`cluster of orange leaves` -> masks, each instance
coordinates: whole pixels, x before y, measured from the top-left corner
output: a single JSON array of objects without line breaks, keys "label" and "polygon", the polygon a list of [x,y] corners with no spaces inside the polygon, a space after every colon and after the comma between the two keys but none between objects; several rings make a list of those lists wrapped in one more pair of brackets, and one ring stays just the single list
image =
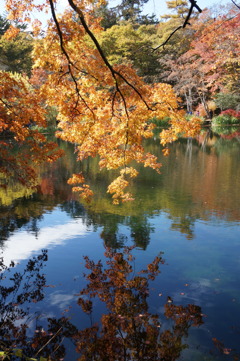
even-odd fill
[{"label": "cluster of orange leaves", "polygon": [[[161,133],[161,143],[164,145],[175,140],[179,134],[185,134],[192,136],[199,130],[199,119],[194,119],[190,122],[186,121],[183,112],[178,110],[178,101],[170,85],[164,84],[145,84],[132,67],[127,65],[109,65],[91,40],[86,35],[86,30],[74,10],[69,7],[65,11],[63,15],[57,17],[57,24],[52,19],[44,36],[36,42],[33,54],[34,68],[46,71],[46,79],[38,90],[38,99],[43,99],[47,105],[57,107],[58,111],[59,130],[57,136],[76,145],[79,161],[99,155],[99,168],[120,169],[120,176],[109,185],[108,192],[113,195],[114,204],[133,199],[132,195],[124,190],[129,184],[129,179],[135,177],[137,173],[132,166],[132,162],[142,163],[146,167],[150,167],[158,171],[161,165],[155,156],[145,152],[143,144],[144,139],[152,137],[154,126],[149,123],[149,118],[155,117],[162,118],[168,116],[171,120],[171,128]],[[75,0],[75,4],[84,16],[89,30],[97,40],[98,33],[103,31],[93,11],[101,3]],[[31,1],[8,0],[7,5],[10,12],[10,17],[26,21],[35,5],[41,11],[48,6],[44,3],[36,5]],[[72,178],[69,182],[73,184],[82,184],[74,189],[87,199],[91,198],[92,193],[82,174],[77,182]]]},{"label": "cluster of orange leaves", "polygon": [[[45,113],[44,109],[41,104],[41,99],[38,98],[38,93],[31,85],[28,78],[23,76],[2,71],[0,71],[0,134],[3,134],[6,139],[0,141],[1,173],[7,176],[13,176],[22,183],[30,183],[35,180],[36,173],[34,165],[41,163],[43,161],[48,161],[53,162],[63,153],[58,149],[56,149],[56,144],[52,142],[47,142],[45,136],[38,131],[33,125],[42,127],[46,126]],[[17,152],[13,151],[17,146]]]}]

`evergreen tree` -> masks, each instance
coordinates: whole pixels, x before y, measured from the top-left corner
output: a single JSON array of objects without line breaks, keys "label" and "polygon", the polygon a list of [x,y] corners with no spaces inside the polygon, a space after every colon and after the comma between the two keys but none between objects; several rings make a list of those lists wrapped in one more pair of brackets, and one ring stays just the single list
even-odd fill
[{"label": "evergreen tree", "polygon": [[[169,10],[174,12],[175,13],[166,14],[160,17],[163,19],[169,20],[170,19],[178,19],[182,20],[185,19],[189,11],[189,1],[185,0],[168,0],[170,1],[166,1],[167,7]],[[194,13],[193,11],[193,13],[192,16]]]},{"label": "evergreen tree", "polygon": [[0,36],[4,35],[4,34],[8,29],[10,27],[10,23],[4,16],[0,15]]},{"label": "evergreen tree", "polygon": [[22,73],[24,72],[28,74],[30,73],[32,63],[31,56],[32,49],[33,45],[33,40],[31,36],[28,32],[24,31],[26,28],[26,24],[15,24],[13,25],[21,29],[19,33],[14,39],[8,39],[3,36],[9,28],[11,24],[5,17],[0,15],[0,70],[4,70],[14,72]]}]

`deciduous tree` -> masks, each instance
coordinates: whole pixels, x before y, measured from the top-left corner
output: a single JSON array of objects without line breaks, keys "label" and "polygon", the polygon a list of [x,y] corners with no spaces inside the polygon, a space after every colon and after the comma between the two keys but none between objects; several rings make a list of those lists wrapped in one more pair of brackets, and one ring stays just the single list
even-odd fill
[{"label": "deciduous tree", "polygon": [[191,44],[191,48],[188,52],[188,56],[192,58],[195,68],[200,70],[204,75],[205,82],[209,88],[214,92],[224,89],[231,92],[238,92],[239,88],[240,70],[240,48],[239,43],[240,31],[239,27],[240,17],[239,10],[235,7],[233,7],[224,15],[214,18],[209,14],[204,14],[195,25],[197,31]]},{"label": "deciduous tree", "polygon": [[7,177],[13,177],[23,184],[34,185],[36,173],[33,165],[45,161],[55,161],[63,152],[56,149],[56,144],[52,142],[48,142],[45,136],[32,126],[46,126],[45,110],[42,106],[43,97],[39,97],[38,89],[34,89],[31,85],[27,77],[22,76],[19,74],[13,74],[8,72],[0,71],[0,133],[3,137],[0,141],[0,172],[4,175],[1,180],[1,186],[7,187]]},{"label": "deciduous tree", "polygon": [[[190,122],[186,121],[183,112],[178,110],[178,103],[171,86],[164,84],[147,85],[137,76],[136,72],[131,66],[124,64],[110,64],[97,39],[98,35],[103,31],[95,15],[95,10],[101,3],[94,3],[68,0],[69,6],[62,16],[56,15],[55,4],[52,0],[47,3],[36,4],[31,1],[9,0],[6,2],[10,19],[19,19],[27,21],[32,10],[36,9],[43,11],[50,7],[52,19],[49,23],[45,36],[35,44],[34,55],[34,68],[45,69],[48,78],[37,92],[40,105],[43,98],[48,106],[55,106],[58,110],[59,131],[58,136],[65,140],[75,143],[80,161],[90,156],[94,158],[97,154],[100,158],[99,164],[100,168],[114,169],[120,168],[120,175],[108,188],[108,192],[113,195],[115,203],[132,199],[132,195],[124,191],[130,180],[136,176],[137,172],[132,165],[133,161],[143,164],[159,171],[160,165],[156,157],[144,151],[143,139],[153,136],[153,125],[149,124],[148,119],[153,116],[162,117],[167,116],[171,119],[172,129],[161,134],[161,140],[163,144],[176,139],[179,132],[191,136],[200,128],[197,118]],[[77,174],[69,182],[73,184],[81,184],[74,189],[80,191],[87,200],[93,194],[85,183],[84,174]],[[40,29],[38,21],[33,23],[33,30],[36,35]],[[29,124],[29,119],[23,120],[24,124]]]},{"label": "deciduous tree", "polygon": [[221,15],[215,19],[212,12],[207,10],[193,22],[192,27],[193,31],[191,44],[189,42],[189,48],[178,57],[169,56],[162,59],[163,64],[168,68],[166,79],[172,83],[178,95],[182,96],[185,100],[187,108],[189,112],[193,112],[193,106],[201,103],[205,110],[206,115],[210,118],[210,110],[208,106],[208,100],[220,91],[231,92],[237,92],[239,88],[239,34],[239,28],[237,25],[240,19],[237,8],[231,8],[225,15]]}]

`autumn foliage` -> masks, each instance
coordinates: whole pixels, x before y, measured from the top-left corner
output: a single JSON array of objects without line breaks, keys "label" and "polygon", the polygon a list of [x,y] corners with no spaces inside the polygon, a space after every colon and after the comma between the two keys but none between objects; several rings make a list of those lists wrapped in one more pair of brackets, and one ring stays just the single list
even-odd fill
[{"label": "autumn foliage", "polygon": [[208,105],[220,95],[225,95],[232,94],[232,98],[236,97],[239,93],[240,66],[240,56],[239,39],[240,35],[239,24],[240,19],[239,8],[236,6],[230,6],[225,11],[218,14],[219,9],[212,10],[206,10],[197,18],[195,18],[191,25],[192,35],[187,48],[183,49],[182,53],[178,57],[169,55],[161,60],[163,64],[167,69],[165,79],[173,83],[176,93],[184,99],[184,103],[188,112],[198,111],[201,116],[211,118],[211,107]]},{"label": "autumn foliage", "polygon": [[[28,124],[44,124],[45,113],[43,109],[47,106],[55,106],[58,111],[59,130],[57,136],[76,145],[79,162],[88,157],[99,156],[99,168],[120,169],[120,176],[109,185],[108,192],[112,194],[114,203],[124,202],[132,199],[132,195],[125,191],[131,178],[137,177],[137,173],[132,162],[142,163],[146,167],[150,167],[158,171],[161,166],[155,156],[144,151],[143,140],[153,136],[153,124],[149,123],[149,117],[170,117],[172,125],[171,129],[161,134],[161,141],[164,145],[168,142],[174,141],[179,133],[189,135],[193,135],[199,128],[199,123],[197,119],[187,122],[184,117],[184,113],[178,110],[178,101],[170,85],[166,84],[145,84],[130,65],[124,64],[110,65],[97,40],[98,35],[103,31],[94,13],[100,3],[69,1],[69,6],[62,15],[56,15],[55,6],[52,1],[36,5],[31,1],[6,1],[10,19],[18,19],[18,21],[30,21],[30,14],[34,9],[39,11],[50,10],[53,19],[48,23],[48,29],[42,38],[35,42],[33,54],[33,68],[41,72],[45,71],[46,77],[44,81],[35,88],[31,87],[26,78],[17,81],[12,79],[10,74],[3,72],[1,104],[4,116],[1,120],[1,126],[4,131],[8,128],[14,135],[16,140],[21,142],[31,138],[32,146],[40,156],[38,142],[44,143],[44,138],[37,132],[32,131]],[[86,183],[83,174],[78,174],[68,181],[72,184],[76,184],[75,190],[80,192],[85,199],[90,200],[92,192]],[[36,35],[40,30],[40,23],[35,21],[33,25],[33,30]],[[16,30],[11,26],[5,36],[14,37]],[[55,156],[45,152],[43,156],[51,161]],[[33,156],[35,162],[38,156]],[[21,99],[21,103],[15,99]],[[14,113],[12,109],[14,103]]]},{"label": "autumn foliage", "polygon": [[240,52],[239,38],[240,34],[239,26],[240,18],[239,9],[235,7],[226,14],[213,19],[208,12],[206,12],[207,24],[203,27],[203,19],[200,18],[200,21],[195,25],[197,31],[188,54],[190,56],[194,57],[195,68],[199,67],[204,75],[204,81],[208,88],[212,90],[224,89],[232,91],[237,91],[239,78]]},{"label": "autumn foliage", "polygon": [[7,72],[0,71],[0,132],[6,137],[0,141],[1,173],[8,177],[12,176],[17,180],[24,184],[34,182],[36,174],[34,165],[38,164],[43,161],[54,161],[63,153],[56,149],[56,144],[52,142],[48,142],[45,136],[31,126],[46,126],[45,111],[41,104],[42,100],[39,96],[38,91],[31,86],[28,78],[20,75]]}]

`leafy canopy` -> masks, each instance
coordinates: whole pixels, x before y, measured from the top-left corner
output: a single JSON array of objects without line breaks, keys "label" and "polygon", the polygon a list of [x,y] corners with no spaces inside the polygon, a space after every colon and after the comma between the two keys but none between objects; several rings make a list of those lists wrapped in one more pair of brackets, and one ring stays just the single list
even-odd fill
[{"label": "leafy canopy", "polygon": [[[191,122],[185,121],[184,113],[178,110],[178,101],[170,85],[164,84],[146,84],[137,74],[130,64],[114,64],[109,62],[97,39],[102,34],[103,30],[100,25],[100,19],[96,19],[96,9],[101,5],[101,1],[68,1],[69,6],[62,15],[57,15],[55,11],[56,1],[34,3],[33,1],[7,0],[6,4],[10,19],[21,21],[29,21],[32,10],[51,11],[52,18],[44,35],[39,41],[35,42],[33,54],[34,69],[45,71],[45,79],[38,87],[34,99],[24,100],[24,104],[30,104],[30,110],[33,103],[37,102],[36,108],[40,117],[44,114],[42,105],[56,107],[58,111],[59,130],[57,134],[60,138],[75,143],[79,160],[99,155],[99,168],[115,169],[120,168],[119,176],[108,186],[108,192],[113,195],[114,203],[131,200],[131,194],[125,191],[131,179],[137,176],[137,172],[133,166],[133,161],[141,163],[146,167],[150,167],[158,171],[161,166],[155,156],[145,152],[143,145],[145,139],[153,136],[153,126],[148,120],[154,116],[161,118],[170,117],[171,128],[161,133],[161,141],[163,145],[176,139],[179,133],[184,133],[188,136],[194,135],[199,129],[199,120],[194,118]],[[79,185],[74,189],[81,193],[87,200],[92,196],[92,192],[85,182],[84,174],[76,174],[70,179],[69,183]],[[32,25],[36,36],[40,34],[41,26],[40,21],[35,21]],[[29,120],[22,115],[18,124],[28,124]],[[7,32],[9,36],[13,36],[15,29],[11,28]],[[7,113],[6,105],[3,100],[2,106]]]}]

